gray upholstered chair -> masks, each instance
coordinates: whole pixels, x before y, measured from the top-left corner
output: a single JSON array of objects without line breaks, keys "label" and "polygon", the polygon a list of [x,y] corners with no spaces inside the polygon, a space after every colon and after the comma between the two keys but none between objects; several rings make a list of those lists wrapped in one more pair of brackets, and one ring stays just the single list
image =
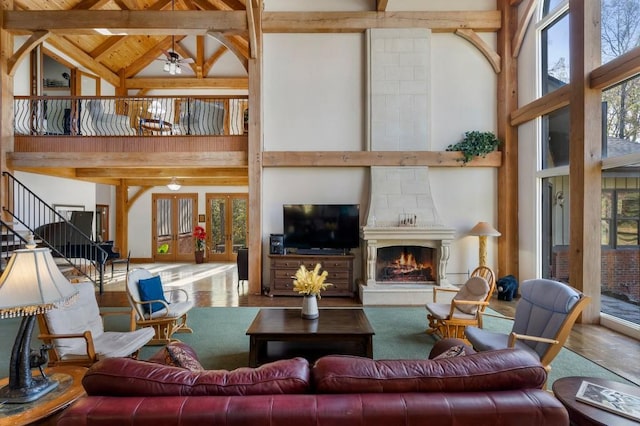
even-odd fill
[{"label": "gray upholstered chair", "polygon": [[89,366],[101,359],[115,357],[136,356],[139,350],[153,338],[155,332],[150,326],[133,331],[105,331],[102,316],[118,314],[132,315],[131,309],[124,312],[120,311],[100,312],[95,295],[95,289],[92,282],[83,282],[76,285],[78,289],[78,296],[74,302],[58,307],[38,316],[40,332],[38,337],[46,344],[50,345],[49,354],[49,366],[64,365],[74,365]]},{"label": "gray upholstered chair", "polygon": [[224,134],[224,124],[225,112],[224,103],[219,101],[208,101],[196,99],[194,100],[185,100],[181,103],[180,112],[179,124],[182,134],[197,135],[220,135]]},{"label": "gray upholstered chair", "polygon": [[[155,277],[148,269],[138,268],[130,271],[127,275],[126,288],[129,301],[136,314],[132,327],[152,327],[155,331],[155,336],[149,344],[153,345],[166,344],[170,342],[174,333],[193,333],[192,329],[187,324],[188,313],[194,306],[193,301],[189,300],[188,293],[183,289],[162,290],[163,294],[153,300],[144,300],[139,287],[140,280],[147,280]],[[152,307],[158,306],[157,311]]]},{"label": "gray upholstered chair", "polygon": [[562,348],[577,318],[586,305],[590,302],[590,298],[564,283],[548,279],[533,279],[522,282],[520,289],[521,298],[516,307],[514,321],[511,332],[507,334],[489,331],[482,328],[482,320],[479,327],[467,327],[465,333],[468,340],[477,351],[483,351],[508,348],[518,348],[523,349],[540,359],[541,363],[549,370],[552,361]]},{"label": "gray upholstered chair", "polygon": [[[130,119],[128,115],[124,115],[105,112],[105,106],[102,100],[94,99],[86,101],[86,105],[91,121],[91,127],[93,135],[106,136],[131,136],[136,135],[136,130],[130,126]],[[114,106],[113,110],[115,110],[115,102],[104,101]]]}]

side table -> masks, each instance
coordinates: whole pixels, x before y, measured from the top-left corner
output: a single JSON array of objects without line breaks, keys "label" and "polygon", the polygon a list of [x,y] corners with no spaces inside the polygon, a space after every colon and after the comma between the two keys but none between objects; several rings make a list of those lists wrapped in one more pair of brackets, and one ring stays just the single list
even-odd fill
[{"label": "side table", "polygon": [[572,426],[624,426],[639,425],[635,421],[608,411],[577,400],[575,397],[583,381],[586,381],[635,396],[640,397],[640,387],[633,386],[610,380],[598,378],[584,377],[564,377],[553,382],[552,389],[554,394],[565,407],[568,411]]},{"label": "side table", "polygon": [[[38,400],[29,403],[17,404],[0,404],[0,426],[15,426],[26,425],[49,417],[64,409],[70,404],[86,394],[81,382],[88,368],[76,366],[61,366],[46,369],[46,374],[51,378],[59,382],[58,387]],[[5,386],[8,382],[8,378],[5,378],[0,381],[0,386]]]}]

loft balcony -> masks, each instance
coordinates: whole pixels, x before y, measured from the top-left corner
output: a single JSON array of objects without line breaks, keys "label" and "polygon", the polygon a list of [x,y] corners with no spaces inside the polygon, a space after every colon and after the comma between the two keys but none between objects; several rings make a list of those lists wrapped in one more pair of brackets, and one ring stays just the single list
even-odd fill
[{"label": "loft balcony", "polygon": [[178,152],[247,151],[247,138],[248,101],[246,96],[185,97],[114,97],[43,96],[16,96],[14,100],[14,152]]}]

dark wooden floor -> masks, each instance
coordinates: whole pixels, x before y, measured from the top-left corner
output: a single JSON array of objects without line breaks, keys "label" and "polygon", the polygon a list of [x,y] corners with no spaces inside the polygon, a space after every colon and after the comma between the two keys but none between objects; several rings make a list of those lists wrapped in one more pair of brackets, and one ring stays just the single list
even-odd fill
[{"label": "dark wooden floor", "polygon": [[[238,283],[235,264],[205,264],[200,265],[190,264],[155,264],[135,265],[131,267],[144,267],[155,273],[160,274],[165,285],[183,288],[190,294],[197,307],[225,306],[230,307],[242,306],[257,307],[300,307],[300,297],[280,296],[276,297],[248,294],[248,283]],[[640,385],[640,342],[601,326],[576,324],[565,346],[569,349],[585,357],[635,383]],[[128,306],[124,285],[124,270],[117,270],[113,278],[109,280],[105,286],[105,293],[97,296],[100,306]],[[319,302],[319,307],[332,307],[361,306],[359,300],[341,297],[323,297]],[[501,301],[494,297],[490,307],[504,315],[512,316],[516,305],[515,301],[509,302]]]}]

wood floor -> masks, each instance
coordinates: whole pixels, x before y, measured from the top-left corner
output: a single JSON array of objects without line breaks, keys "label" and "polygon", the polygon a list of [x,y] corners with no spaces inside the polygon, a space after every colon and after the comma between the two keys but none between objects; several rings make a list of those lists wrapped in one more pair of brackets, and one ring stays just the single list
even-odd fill
[{"label": "wood floor", "polygon": [[[198,307],[235,307],[239,306],[258,307],[300,307],[300,297],[277,296],[273,297],[248,293],[248,283],[238,282],[235,263],[207,263],[203,264],[167,263],[163,264],[152,264],[132,265],[132,268],[143,267],[160,276],[165,286],[183,288],[189,293]],[[576,324],[565,346],[569,349],[589,359],[640,386],[640,342],[601,326]],[[113,279],[108,272],[104,293],[97,296],[99,304],[103,306],[128,306],[124,284],[125,272],[122,265],[117,265]],[[319,302],[319,307],[338,307],[361,306],[359,300],[341,297],[323,297]],[[491,303],[491,308],[507,316],[512,316],[516,305],[515,301],[510,302],[500,301],[494,298]]]}]

